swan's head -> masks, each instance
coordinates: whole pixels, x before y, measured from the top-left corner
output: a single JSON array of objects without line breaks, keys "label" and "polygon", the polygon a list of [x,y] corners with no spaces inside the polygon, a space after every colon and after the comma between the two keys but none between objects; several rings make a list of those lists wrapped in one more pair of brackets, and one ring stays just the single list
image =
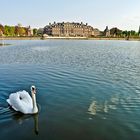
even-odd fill
[{"label": "swan's head", "polygon": [[36,87],[35,86],[31,86],[31,92],[35,94],[36,94]]}]

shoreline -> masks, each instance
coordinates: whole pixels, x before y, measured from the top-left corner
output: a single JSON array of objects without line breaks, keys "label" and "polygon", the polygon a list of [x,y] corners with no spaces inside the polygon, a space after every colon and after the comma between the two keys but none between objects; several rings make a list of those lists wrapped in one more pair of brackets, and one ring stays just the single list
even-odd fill
[{"label": "shoreline", "polygon": [[59,40],[116,40],[131,41],[140,41],[140,38],[129,38],[129,40],[128,40],[125,38],[118,38],[112,37],[108,38],[104,37],[95,37],[91,38],[83,37],[48,37],[44,38],[38,37],[2,37],[4,38],[0,37],[0,40],[54,40],[52,39]]},{"label": "shoreline", "polygon": [[0,37],[0,40],[41,40],[41,37]]}]

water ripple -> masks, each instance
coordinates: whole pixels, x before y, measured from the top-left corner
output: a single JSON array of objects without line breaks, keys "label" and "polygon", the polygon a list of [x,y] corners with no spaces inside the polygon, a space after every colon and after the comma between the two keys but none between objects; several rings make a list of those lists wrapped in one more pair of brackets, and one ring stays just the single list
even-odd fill
[{"label": "water ripple", "polygon": [[[31,129],[31,122],[26,120],[30,120],[30,117],[22,117],[9,109],[6,100],[8,98],[9,94],[21,90],[25,90],[30,92],[30,87],[33,83],[37,88],[37,101],[41,107],[41,111],[39,112],[40,118],[40,128],[41,132],[40,139],[45,138],[53,139],[54,131],[56,136],[54,139],[63,138],[65,132],[71,135],[70,139],[75,139],[75,133],[80,134],[81,137],[85,134],[80,132],[87,132],[92,139],[103,139],[106,134],[106,139],[114,139],[114,136],[118,135],[118,139],[128,140],[133,136],[137,135],[140,130],[140,124],[139,120],[140,116],[140,78],[139,74],[140,70],[140,42],[110,41],[72,41],[56,40],[51,41],[47,40],[47,41],[7,41],[7,43],[14,44],[11,46],[0,48],[0,122],[2,131],[0,135],[4,139],[9,138],[8,135],[12,137],[13,130],[20,132],[14,134],[12,138],[16,138],[20,135],[28,136],[33,139],[37,138],[26,132]],[[20,127],[15,125],[14,120],[18,120],[18,115],[20,120],[24,121]],[[7,128],[8,123],[10,123],[9,131],[6,133],[3,128]],[[88,139],[87,135],[83,138]],[[24,137],[20,138],[24,140]]]}]

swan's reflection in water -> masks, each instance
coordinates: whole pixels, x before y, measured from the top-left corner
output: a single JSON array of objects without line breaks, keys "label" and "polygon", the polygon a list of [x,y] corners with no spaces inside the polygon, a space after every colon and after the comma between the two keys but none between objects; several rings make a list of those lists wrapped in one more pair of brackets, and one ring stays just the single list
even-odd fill
[{"label": "swan's reflection in water", "polygon": [[34,121],[34,132],[37,136],[39,133],[39,125],[38,127],[39,119],[39,114],[38,113],[36,114],[30,115],[26,115],[19,112],[15,112],[17,113],[13,114],[13,119],[17,121],[19,125],[20,124],[21,124],[25,121],[30,119],[31,117]]},{"label": "swan's reflection in water", "polygon": [[35,134],[37,134],[38,136],[39,132],[38,121],[38,116],[39,118],[38,114],[34,114],[33,116],[34,120],[34,130]]}]

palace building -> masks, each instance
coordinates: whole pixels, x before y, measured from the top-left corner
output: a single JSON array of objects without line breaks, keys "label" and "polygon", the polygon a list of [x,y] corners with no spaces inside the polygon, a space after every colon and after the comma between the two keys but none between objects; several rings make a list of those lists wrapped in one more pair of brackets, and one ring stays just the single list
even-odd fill
[{"label": "palace building", "polygon": [[67,37],[87,37],[96,36],[96,33],[98,36],[99,32],[96,31],[98,31],[97,28],[95,33],[93,27],[88,25],[87,23],[85,24],[84,25],[81,21],[81,23],[77,23],[73,22],[72,23],[68,22],[56,23],[55,21],[52,25],[50,22],[50,24],[44,27],[44,33],[42,34],[45,34],[49,36]]}]

